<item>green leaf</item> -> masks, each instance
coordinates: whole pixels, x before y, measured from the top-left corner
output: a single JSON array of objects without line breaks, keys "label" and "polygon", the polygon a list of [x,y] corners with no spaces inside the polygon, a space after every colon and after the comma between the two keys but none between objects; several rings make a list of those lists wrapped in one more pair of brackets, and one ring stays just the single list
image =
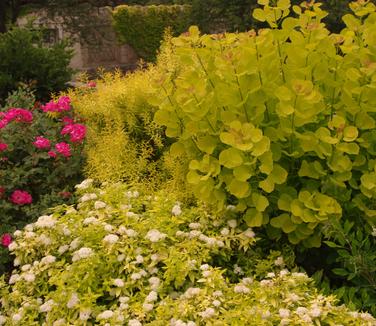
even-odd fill
[{"label": "green leaf", "polygon": [[356,155],[360,154],[359,153],[360,148],[359,147],[356,143],[339,143],[336,148],[340,151],[346,153]]},{"label": "green leaf", "polygon": [[177,157],[183,155],[185,152],[185,148],[183,144],[179,142],[175,142],[177,143],[173,143],[170,148],[170,153],[173,157]]},{"label": "green leaf", "polygon": [[262,226],[263,218],[263,214],[255,209],[253,208],[251,208],[247,210],[243,218],[246,223],[249,227],[258,227]]},{"label": "green leaf", "polygon": [[376,186],[376,174],[374,173],[365,173],[367,174],[363,174],[360,179],[361,181],[362,186],[363,186],[367,189],[371,190],[375,188]]},{"label": "green leaf", "polygon": [[228,189],[230,193],[234,195],[238,198],[246,198],[249,194],[250,190],[249,185],[247,182],[243,182],[236,179],[233,179],[229,185],[228,184]]},{"label": "green leaf", "polygon": [[262,189],[266,192],[270,193],[274,190],[275,186],[275,184],[270,176],[269,176],[264,180],[259,182],[259,187]]},{"label": "green leaf", "polygon": [[328,124],[329,128],[331,129],[344,128],[345,124],[346,126],[346,122],[345,118],[339,115],[334,115],[332,119]]},{"label": "green leaf", "polygon": [[355,123],[357,127],[357,128],[365,130],[366,129],[371,129],[375,128],[375,120],[369,115],[365,112],[361,111],[356,114],[356,118]]},{"label": "green leaf", "polygon": [[313,163],[309,163],[305,160],[303,160],[300,170],[299,169],[298,175],[301,177],[309,177],[315,179],[319,179],[320,175],[319,174],[315,169]]},{"label": "green leaf", "polygon": [[281,102],[277,104],[276,108],[276,112],[282,117],[286,117],[294,113],[295,111],[295,109],[291,104],[287,103]]},{"label": "green leaf", "polygon": [[342,247],[337,244],[331,241],[322,241],[331,248],[337,248]]},{"label": "green leaf", "polygon": [[290,217],[289,214],[283,213],[285,214],[282,214],[277,217],[272,218],[270,221],[270,223],[273,227],[280,228],[286,233],[290,233],[294,231],[296,229],[297,225],[296,225],[292,222]]},{"label": "green leaf", "polygon": [[271,152],[267,152],[260,156],[258,158],[262,164],[259,167],[260,172],[264,173],[265,174],[270,174],[273,169],[273,155]]},{"label": "green leaf", "polygon": [[[263,9],[257,8],[253,11],[253,17],[257,20],[261,22],[265,22],[266,20],[266,15]],[[258,0],[260,1],[262,0]]]},{"label": "green leaf", "polygon": [[282,184],[286,181],[288,174],[286,170],[279,165],[278,164],[274,164],[273,170],[270,176],[275,184]]},{"label": "green leaf", "polygon": [[356,127],[352,126],[349,126],[345,128],[343,132],[344,140],[344,141],[349,142],[351,142],[357,139],[358,135],[358,129]]},{"label": "green leaf", "polygon": [[290,4],[290,0],[278,0],[277,3],[277,7],[283,9],[281,10],[285,10],[289,8],[290,8],[291,2]]},{"label": "green leaf", "polygon": [[219,156],[219,163],[224,166],[228,168],[234,168],[239,166],[243,164],[243,159],[242,152],[234,148],[230,148],[221,152]]},{"label": "green leaf", "polygon": [[236,179],[242,181],[247,181],[253,174],[253,170],[251,167],[244,165],[243,165],[236,167],[233,171],[233,173]]},{"label": "green leaf", "polygon": [[292,197],[287,194],[283,194],[285,193],[281,194],[279,199],[278,200],[278,208],[281,210],[290,212],[291,210],[291,203],[293,199]]},{"label": "green leaf", "polygon": [[253,203],[255,206],[257,211],[262,212],[264,212],[269,205],[269,201],[268,200],[265,196],[255,193],[252,194],[252,199]]},{"label": "green leaf", "polygon": [[344,276],[346,276],[350,273],[346,270],[341,268],[334,268],[336,269],[332,269],[332,272],[337,275]]},{"label": "green leaf", "polygon": [[293,94],[290,89],[285,86],[279,86],[275,91],[275,95],[281,102],[284,101],[288,101],[292,99],[293,95]]},{"label": "green leaf", "polygon": [[270,142],[269,138],[264,136],[259,142],[255,144],[252,151],[252,155],[256,157],[263,155],[263,154],[269,150],[270,146]]},{"label": "green leaf", "polygon": [[354,68],[350,68],[346,71],[346,75],[348,79],[352,81],[356,81],[361,78],[361,74],[358,69]]},{"label": "green leaf", "polygon": [[210,154],[212,154],[218,142],[217,143],[217,138],[213,136],[208,135],[206,136],[205,136],[198,138],[196,143],[199,149],[204,152]]},{"label": "green leaf", "polygon": [[336,138],[332,137],[330,132],[327,128],[321,127],[316,131],[316,133],[317,137],[322,141],[329,144],[335,144],[339,142],[340,141]]},{"label": "green leaf", "polygon": [[201,180],[201,175],[200,175],[195,171],[189,171],[187,174],[187,179],[188,183],[193,184],[198,184]]}]

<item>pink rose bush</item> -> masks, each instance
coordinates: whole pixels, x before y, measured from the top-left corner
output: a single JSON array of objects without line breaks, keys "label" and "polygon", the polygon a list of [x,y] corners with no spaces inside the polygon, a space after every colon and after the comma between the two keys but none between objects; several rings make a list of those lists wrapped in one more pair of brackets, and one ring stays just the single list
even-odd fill
[{"label": "pink rose bush", "polygon": [[26,191],[19,190],[15,190],[10,197],[10,201],[14,204],[18,205],[22,205],[31,204],[32,202],[32,196]]},{"label": "pink rose bush", "polygon": [[52,100],[45,105],[40,107],[45,112],[59,112],[70,111],[71,109],[71,102],[70,98],[66,96],[62,96],[56,101],[54,101]]},{"label": "pink rose bush", "polygon": [[0,113],[0,238],[2,235],[2,244],[4,248],[0,250],[0,265],[8,261],[3,257],[7,252],[7,247],[11,241],[8,235],[12,232],[35,220],[49,208],[60,204],[73,202],[74,196],[69,195],[73,192],[74,185],[81,181],[81,167],[83,163],[82,151],[86,135],[86,128],[78,117],[74,115],[70,98],[65,95],[44,105],[36,103],[28,108],[18,108],[8,107]]},{"label": "pink rose bush", "polygon": [[75,124],[71,123],[73,124],[68,124],[62,129],[61,134],[64,135],[69,135],[70,137],[70,141],[74,143],[79,142],[79,143],[83,141],[86,135],[86,128],[84,125],[80,124]]},{"label": "pink rose bush", "polygon": [[0,152],[7,150],[8,146],[8,145],[4,143],[0,143]]},{"label": "pink rose bush", "polygon": [[65,157],[69,157],[71,156],[71,152],[70,145],[64,142],[60,142],[62,143],[57,143],[55,146],[56,151]]},{"label": "pink rose bush", "polygon": [[1,242],[2,246],[7,247],[12,243],[12,236],[10,234],[6,233],[1,237]]},{"label": "pink rose bush", "polygon": [[49,140],[48,139],[43,137],[44,136],[37,136],[35,141],[33,143],[36,148],[41,149],[49,149],[51,145]]}]

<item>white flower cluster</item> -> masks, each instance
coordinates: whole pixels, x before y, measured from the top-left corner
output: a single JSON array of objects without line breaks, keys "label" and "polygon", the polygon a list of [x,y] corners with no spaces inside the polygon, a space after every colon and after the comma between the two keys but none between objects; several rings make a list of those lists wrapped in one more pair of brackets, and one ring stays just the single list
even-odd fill
[{"label": "white flower cluster", "polygon": [[72,294],[68,302],[67,303],[67,308],[71,309],[72,308],[79,304],[80,300],[77,294],[78,293],[72,293]]},{"label": "white flower cluster", "polygon": [[88,217],[83,220],[83,225],[87,226],[85,225],[95,224],[99,223],[99,220],[96,218],[92,216]]},{"label": "white flower cluster", "polygon": [[54,300],[51,299],[47,301],[39,307],[39,311],[43,313],[45,313],[51,311],[53,307],[55,304]]},{"label": "white flower cluster", "polygon": [[160,285],[161,282],[159,278],[154,276],[152,277],[150,277],[148,281],[152,290],[157,290]]},{"label": "white flower cluster", "polygon": [[123,235],[126,235],[128,237],[133,238],[138,236],[138,234],[135,230],[127,228],[124,226],[120,226],[118,230],[119,233]]},{"label": "white flower cluster", "polygon": [[246,294],[250,293],[250,290],[246,285],[242,284],[237,284],[239,285],[235,285],[234,290],[235,293],[239,293]]},{"label": "white flower cluster", "polygon": [[93,181],[93,179],[87,179],[83,181],[79,184],[74,187],[79,190],[83,190],[88,188],[92,185]]},{"label": "white flower cluster", "polygon": [[108,244],[114,244],[118,242],[119,238],[117,235],[113,234],[109,234],[107,235],[103,238],[103,242],[107,243]]},{"label": "white flower cluster", "polygon": [[92,200],[96,200],[98,198],[97,194],[93,193],[86,193],[88,194],[84,194],[80,199],[81,204],[82,203],[87,202]]},{"label": "white flower cluster", "polygon": [[42,266],[43,265],[48,265],[54,263],[56,261],[56,257],[51,255],[49,255],[47,256],[42,258],[40,262]]},{"label": "white flower cluster", "polygon": [[189,321],[185,322],[179,319],[177,320],[173,318],[173,319],[170,320],[170,326],[196,326],[196,323],[192,321]]},{"label": "white flower cluster", "polygon": [[212,308],[210,307],[208,308],[204,311],[199,313],[200,316],[204,319],[209,319],[213,317],[214,317],[215,313],[215,310]]},{"label": "white flower cluster", "polygon": [[139,192],[137,191],[127,191],[125,194],[125,196],[129,199],[134,198],[138,198],[139,196]]},{"label": "white flower cluster", "polygon": [[97,210],[105,208],[107,205],[105,202],[101,201],[96,201],[94,204],[94,208]]},{"label": "white flower cluster", "polygon": [[179,203],[178,203],[174,205],[171,211],[172,215],[177,216],[181,215],[182,213],[182,211]]},{"label": "white flower cluster", "polygon": [[131,319],[130,321],[129,319],[128,326],[142,326],[142,324],[139,320],[135,319]]},{"label": "white flower cluster", "polygon": [[201,293],[201,289],[199,288],[188,288],[185,292],[183,296],[184,298],[189,299],[190,299],[200,294]]},{"label": "white flower cluster", "polygon": [[73,253],[72,260],[73,262],[78,261],[82,259],[88,258],[92,256],[93,255],[93,251],[91,248],[83,247]]},{"label": "white flower cluster", "polygon": [[159,231],[155,229],[151,229],[153,230],[148,231],[147,235],[146,233],[145,239],[147,239],[151,242],[155,243],[161,241],[159,240],[164,240],[167,236],[166,234],[162,233]]},{"label": "white flower cluster", "polygon": [[114,312],[110,310],[106,310],[106,311],[101,312],[103,313],[98,314],[97,318],[98,320],[109,319],[113,317],[114,316]]},{"label": "white flower cluster", "polygon": [[44,215],[40,217],[39,217],[37,221],[36,223],[35,221],[35,226],[39,228],[53,228],[55,225],[57,221],[56,218],[53,217],[53,215]]},{"label": "white flower cluster", "polygon": [[116,287],[124,287],[125,285],[124,281],[121,279],[115,279],[114,278],[113,283]]}]

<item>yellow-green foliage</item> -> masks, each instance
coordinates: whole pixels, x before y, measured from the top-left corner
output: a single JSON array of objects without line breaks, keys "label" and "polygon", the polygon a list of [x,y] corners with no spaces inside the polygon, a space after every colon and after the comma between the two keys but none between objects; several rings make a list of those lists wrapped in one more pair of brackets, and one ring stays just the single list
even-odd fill
[{"label": "yellow-green foliage", "polygon": [[101,80],[98,80],[96,88],[80,88],[69,93],[77,113],[86,120],[85,123],[88,127],[88,135],[86,147],[87,159],[87,164],[85,171],[89,176],[101,181],[116,181],[125,180],[129,182],[138,182],[155,174],[156,164],[151,161],[152,157],[158,156],[158,151],[162,148],[161,129],[157,128],[152,121],[154,108],[146,102],[151,90],[149,81],[157,73],[153,67],[146,71],[139,71],[125,76],[118,72],[113,74],[107,73],[103,75]]}]

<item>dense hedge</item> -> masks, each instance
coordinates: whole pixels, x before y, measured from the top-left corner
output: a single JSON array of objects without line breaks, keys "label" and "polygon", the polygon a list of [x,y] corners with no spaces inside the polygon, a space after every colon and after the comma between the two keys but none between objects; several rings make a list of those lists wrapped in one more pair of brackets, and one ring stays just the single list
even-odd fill
[{"label": "dense hedge", "polygon": [[118,7],[113,11],[114,26],[119,35],[120,40],[132,46],[140,57],[148,61],[154,61],[166,28],[170,28],[173,35],[177,35],[185,31],[191,23],[190,18],[190,6],[170,5],[133,6],[123,5]]},{"label": "dense hedge", "polygon": [[[200,0],[135,0],[126,2],[130,4],[146,5],[153,4],[184,4],[192,6],[192,13],[191,17],[193,24],[199,26],[200,30],[206,33],[211,33],[221,31],[233,32],[234,31],[242,31],[261,26],[251,17],[251,13],[257,6],[257,0],[208,0],[204,1]],[[349,6],[350,0],[328,0],[322,1],[322,8],[330,14],[324,20],[330,30],[334,32],[340,31],[344,26],[341,17],[345,14],[350,12]],[[292,5],[299,5],[305,1],[302,0],[291,0]]]},{"label": "dense hedge", "polygon": [[69,66],[73,53],[68,47],[67,42],[60,42],[50,47],[44,47],[43,42],[42,33],[19,28],[14,28],[8,32],[0,35],[0,102],[5,99],[8,93],[16,89],[20,82],[32,82],[35,86],[35,92],[37,99],[48,99],[51,92],[56,92],[66,88],[66,83],[71,79],[73,71]]}]

